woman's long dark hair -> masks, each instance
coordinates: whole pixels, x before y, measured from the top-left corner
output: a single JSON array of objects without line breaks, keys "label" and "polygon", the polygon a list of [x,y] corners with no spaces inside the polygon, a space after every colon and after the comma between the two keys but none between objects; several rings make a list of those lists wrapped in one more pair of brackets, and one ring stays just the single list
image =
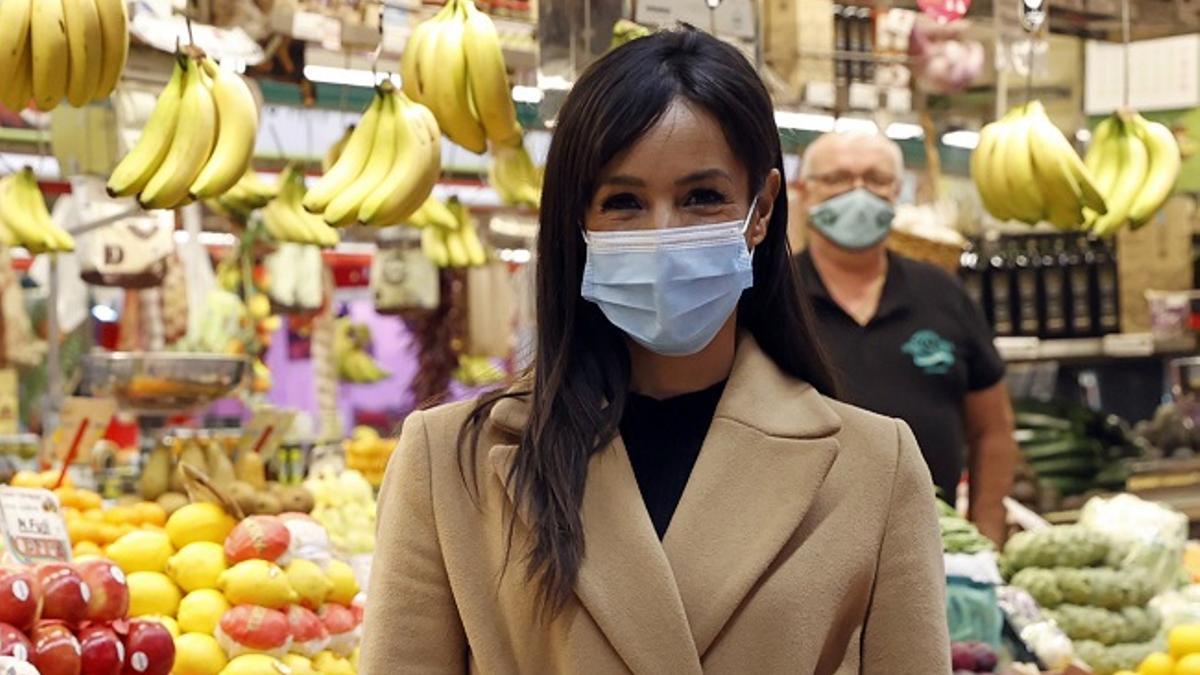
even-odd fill
[{"label": "woman's long dark hair", "polygon": [[[630,358],[623,333],[608,322],[597,306],[579,296],[587,249],[579,231],[603,168],[619,153],[633,146],[679,97],[715,116],[736,156],[746,164],[752,195],[761,189],[771,169],[783,170],[780,142],[769,95],[750,63],[735,48],[696,29],[682,27],[635,40],[599,58],[576,82],[559,113],[545,171],[537,254],[537,341],[531,391],[493,395],[482,400],[458,435],[462,467],[475,466],[473,460],[488,412],[499,399],[512,395],[530,398],[531,410],[509,478],[520,506],[528,516],[533,540],[526,559],[528,579],[538,582],[540,599],[546,608],[558,610],[572,594],[584,550],[580,511],[589,458],[616,438],[630,382]],[[738,310],[738,325],[749,332],[780,369],[832,396],[836,388],[816,339],[788,247],[786,190],[779,190],[766,237],[754,250],[754,286],[743,293]]]}]

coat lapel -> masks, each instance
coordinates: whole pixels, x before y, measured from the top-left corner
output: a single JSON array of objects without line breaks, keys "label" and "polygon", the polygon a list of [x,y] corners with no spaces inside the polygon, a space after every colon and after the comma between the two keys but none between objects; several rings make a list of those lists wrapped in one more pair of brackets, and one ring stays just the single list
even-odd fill
[{"label": "coat lapel", "polygon": [[[663,673],[698,674],[702,672],[692,636],[672,572],[645,508],[624,446],[619,440],[590,460],[581,514],[584,529],[585,552],[576,587],[577,597],[632,672],[646,675]],[[490,457],[512,500],[514,496],[508,485],[508,471],[516,450],[516,445],[497,445],[492,448]],[[520,412],[501,409],[500,415]]]},{"label": "coat lapel", "polygon": [[748,336],[739,343],[738,356],[731,377],[684,493],[664,539],[664,547],[682,599],[698,653],[703,656],[741,602],[749,594],[799,526],[833,464],[839,446],[833,436],[840,428],[840,419],[812,387],[784,375]]}]

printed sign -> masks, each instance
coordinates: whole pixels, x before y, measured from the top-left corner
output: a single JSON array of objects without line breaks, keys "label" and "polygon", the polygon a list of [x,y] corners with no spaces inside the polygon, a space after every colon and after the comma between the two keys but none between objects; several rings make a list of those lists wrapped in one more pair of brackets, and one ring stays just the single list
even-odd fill
[{"label": "printed sign", "polygon": [[0,488],[0,521],[4,529],[4,538],[7,550],[16,561],[25,565],[48,561],[70,561],[71,546],[57,496],[46,489],[16,488],[4,486]]}]

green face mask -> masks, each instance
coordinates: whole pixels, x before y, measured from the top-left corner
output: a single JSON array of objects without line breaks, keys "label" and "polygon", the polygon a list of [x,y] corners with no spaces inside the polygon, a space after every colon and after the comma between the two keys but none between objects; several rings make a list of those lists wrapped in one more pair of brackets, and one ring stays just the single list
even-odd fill
[{"label": "green face mask", "polygon": [[823,235],[839,247],[849,250],[863,250],[875,246],[889,234],[894,216],[894,210],[891,203],[864,188],[860,187],[831,198],[811,208],[809,212],[809,223]]}]

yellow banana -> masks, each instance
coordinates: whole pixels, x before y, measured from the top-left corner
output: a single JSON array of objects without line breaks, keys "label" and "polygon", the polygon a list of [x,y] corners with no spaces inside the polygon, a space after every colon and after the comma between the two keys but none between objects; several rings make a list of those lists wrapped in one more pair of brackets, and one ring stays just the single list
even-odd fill
[{"label": "yellow banana", "polygon": [[1010,189],[1010,196],[1014,214],[1019,219],[1032,225],[1040,221],[1045,211],[1045,199],[1038,184],[1038,178],[1034,171],[1030,148],[1029,130],[1030,120],[1023,111],[1007,125],[1008,132],[1006,136],[1004,145],[1000,146],[1003,154],[1003,165],[1007,171]]},{"label": "yellow banana", "polygon": [[22,68],[27,72],[32,66],[27,62],[22,63],[28,50],[32,9],[32,0],[4,0],[0,5],[0,73],[10,74],[0,80],[0,102],[12,109],[24,103],[27,99],[14,103],[19,98],[15,78],[20,77]]},{"label": "yellow banana", "polygon": [[102,43],[102,32],[99,13],[94,0],[63,0],[69,51],[67,99],[71,106],[81,107],[89,103],[99,86],[103,56]]},{"label": "yellow banana", "polygon": [[0,91],[0,102],[14,112],[19,112],[27,106],[32,96],[32,61],[30,40],[26,40],[25,45],[18,56],[16,67],[12,77],[7,83],[8,91]]},{"label": "yellow banana", "polygon": [[[32,172],[27,168],[0,181],[0,217],[18,242],[35,254],[56,249],[57,240],[49,230],[44,227],[44,223],[34,216],[34,206],[27,189],[21,184],[26,174],[32,177]],[[34,189],[37,189],[35,181]]]},{"label": "yellow banana", "polygon": [[128,22],[125,0],[95,0],[100,18],[103,42],[101,73],[93,100],[98,101],[107,99],[115,88],[126,63],[129,45]]},{"label": "yellow banana", "polygon": [[523,145],[514,147],[498,146],[494,147],[489,168],[489,183],[498,192],[505,203],[511,205],[525,205],[537,208],[540,202],[540,180],[531,159]]},{"label": "yellow banana", "polygon": [[469,221],[462,227],[461,237],[468,259],[468,264],[472,266],[478,266],[485,265],[488,260],[486,249],[478,235],[474,222]]},{"label": "yellow banana", "polygon": [[421,246],[423,254],[437,267],[449,267],[449,254],[445,238],[446,229],[435,227],[426,227],[421,234]]},{"label": "yellow banana", "polygon": [[375,135],[374,144],[361,174],[332,199],[324,211],[323,215],[326,222],[332,225],[339,225],[348,220],[352,221],[357,218],[360,206],[367,197],[386,177],[396,158],[397,140],[403,120],[392,92],[388,91],[384,93],[384,100]]},{"label": "yellow banana", "polygon": [[32,47],[32,75],[34,104],[41,111],[51,111],[67,93],[69,62],[63,0],[38,0],[34,3],[30,27],[30,36]]},{"label": "yellow banana", "polygon": [[177,59],[172,77],[160,95],[137,143],[116,166],[107,183],[107,190],[110,196],[130,196],[141,192],[162,163],[172,143],[179,120],[185,81],[194,76],[186,70],[186,63],[181,59]]},{"label": "yellow banana", "polygon": [[437,119],[439,128],[455,143],[474,153],[481,154],[487,150],[485,131],[473,111],[473,105],[467,79],[467,66],[463,42],[465,28],[463,10],[457,0],[453,0],[454,12],[438,24],[434,46],[437,75],[430,84],[422,74],[422,90],[426,98],[432,101],[431,109]]},{"label": "yellow banana", "polygon": [[1147,174],[1149,157],[1146,147],[1131,126],[1131,122],[1126,122],[1122,126],[1117,143],[1119,174],[1110,194],[1106,195],[1108,208],[1108,212],[1094,220],[1093,231],[1100,236],[1107,236],[1114,233],[1127,222],[1129,210],[1138,194]]},{"label": "yellow banana", "polygon": [[1095,175],[1099,171],[1103,156],[1099,149],[1111,140],[1120,123],[1118,118],[1113,114],[1098,123],[1093,131],[1084,159],[1085,166]]},{"label": "yellow banana", "polygon": [[516,117],[516,112],[511,95],[505,62],[496,28],[490,17],[476,8],[473,0],[462,0],[465,11],[465,21],[463,43],[470,90],[488,139],[494,144],[512,146],[520,137],[522,132]]},{"label": "yellow banana", "polygon": [[405,81],[401,84],[406,87],[405,92],[414,100],[433,109],[437,104],[433,99],[432,92],[441,81],[443,74],[439,67],[437,50],[441,29],[444,22],[451,19],[456,5],[455,0],[449,0],[435,15],[418,26],[413,35],[418,38],[412,46],[412,64],[411,69],[415,70],[415,77],[409,77],[402,72]]},{"label": "yellow banana", "polygon": [[[422,90],[420,78],[419,59],[424,42],[434,29],[435,19],[426,20],[417,25],[413,30],[405,45],[400,61],[401,82],[404,93],[412,100],[419,102],[422,98]],[[446,10],[445,6],[437,15],[441,16]]]},{"label": "yellow banana", "polygon": [[980,131],[980,139],[978,145],[972,152],[970,159],[970,173],[985,209],[994,217],[1002,221],[1011,219],[1012,215],[1005,205],[1005,201],[995,188],[998,177],[989,173],[989,159],[996,148],[997,126],[1000,121],[985,125]]},{"label": "yellow banana", "polygon": [[234,186],[242,190],[252,199],[260,200],[264,203],[278,195],[279,191],[279,185],[268,185],[259,174],[249,167],[244,174]]},{"label": "yellow banana", "polygon": [[187,61],[187,74],[180,106],[181,119],[177,127],[169,149],[162,163],[139,195],[139,200],[145,208],[176,208],[189,200],[188,187],[200,172],[210,155],[216,139],[216,107],[201,67],[195,60],[189,57]]},{"label": "yellow banana", "polygon": [[205,58],[201,66],[212,80],[212,97],[216,107],[218,128],[215,145],[207,162],[187,191],[195,198],[206,198],[219,195],[237,183],[246,172],[255,146],[258,123],[258,112],[255,100],[249,88],[238,74],[218,68],[211,59]]},{"label": "yellow banana", "polygon": [[1031,123],[1031,147],[1035,164],[1042,155],[1054,154],[1067,174],[1068,182],[1083,205],[1099,213],[1103,213],[1107,210],[1102,196],[1095,187],[1090,171],[1079,157],[1071,143],[1046,115],[1044,108],[1040,101],[1033,101],[1029,104]]},{"label": "yellow banana", "polygon": [[1173,191],[1181,169],[1181,158],[1179,148],[1173,132],[1162,124],[1148,120],[1135,113],[1133,117],[1134,130],[1148,151],[1148,170],[1140,190],[1129,208],[1128,217],[1134,228],[1140,227],[1154,215]]},{"label": "yellow banana", "polygon": [[14,177],[13,191],[23,195],[23,208],[39,229],[48,234],[51,241],[51,250],[56,252],[73,251],[75,246],[74,240],[68,233],[55,223],[51,217],[35,176],[30,168],[26,168]]},{"label": "yellow banana", "polygon": [[462,268],[470,266],[471,262],[465,246],[462,239],[462,227],[458,230],[452,231],[443,231],[444,242],[448,252],[449,265],[454,268]]},{"label": "yellow banana", "polygon": [[328,172],[340,157],[350,139],[356,125],[350,125],[341,136],[326,152],[322,159],[321,165],[323,173]]},{"label": "yellow banana", "polygon": [[375,142],[376,130],[383,107],[384,98],[377,92],[375,97],[351,135],[350,139],[334,166],[321,177],[306,194],[303,203],[304,208],[314,213],[322,213],[333,198],[345,190],[348,184],[361,174],[372,152]]}]

